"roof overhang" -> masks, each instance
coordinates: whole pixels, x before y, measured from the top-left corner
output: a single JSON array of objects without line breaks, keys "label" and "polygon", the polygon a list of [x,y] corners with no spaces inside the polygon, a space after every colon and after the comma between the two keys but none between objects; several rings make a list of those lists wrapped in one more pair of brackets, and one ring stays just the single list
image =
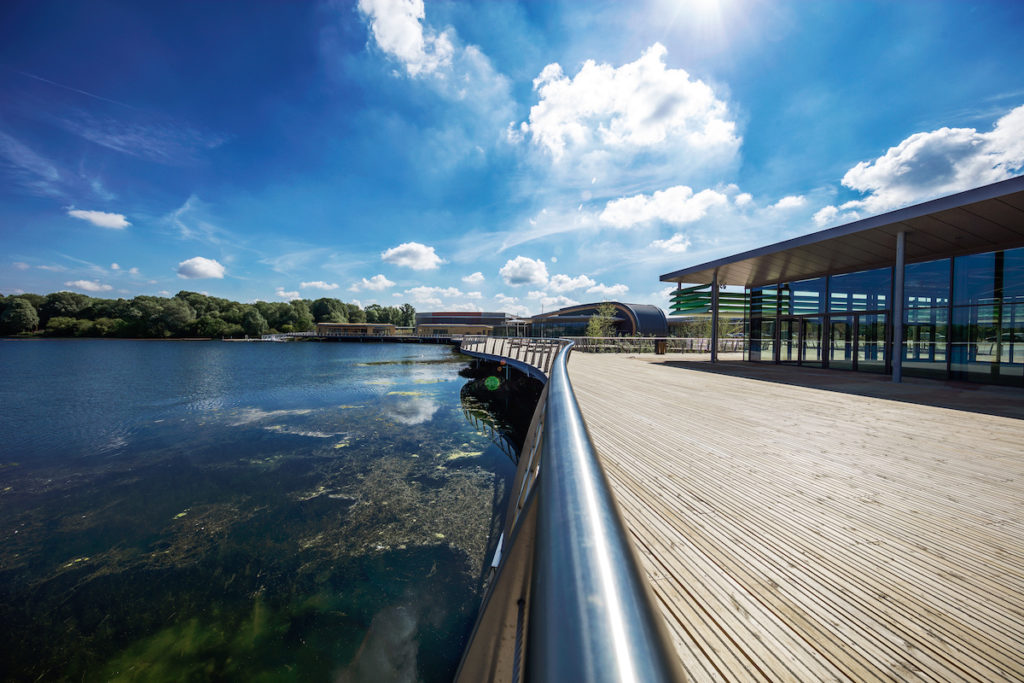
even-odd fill
[{"label": "roof overhang", "polygon": [[1024,175],[1007,180],[738,254],[663,275],[659,279],[664,282],[697,283],[711,282],[717,269],[719,284],[751,287],[813,278],[832,273],[854,272],[893,265],[895,261],[896,235],[906,231],[906,263],[912,263],[965,254],[1000,250],[1024,246]]}]

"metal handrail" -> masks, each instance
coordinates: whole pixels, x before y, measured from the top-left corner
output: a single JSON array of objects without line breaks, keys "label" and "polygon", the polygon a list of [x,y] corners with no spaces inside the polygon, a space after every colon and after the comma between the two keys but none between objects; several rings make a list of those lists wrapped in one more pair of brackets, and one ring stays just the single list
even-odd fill
[{"label": "metal handrail", "polygon": [[463,352],[494,358],[498,349],[505,360],[514,360],[513,351],[533,354],[532,359],[545,367],[546,384],[520,457],[515,490],[511,498],[505,532],[492,566],[495,570],[456,679],[460,681],[502,680],[671,681],[683,679],[682,669],[633,548],[584,423],[568,376],[567,360],[573,344],[567,340],[518,340],[522,343],[463,339]]}]

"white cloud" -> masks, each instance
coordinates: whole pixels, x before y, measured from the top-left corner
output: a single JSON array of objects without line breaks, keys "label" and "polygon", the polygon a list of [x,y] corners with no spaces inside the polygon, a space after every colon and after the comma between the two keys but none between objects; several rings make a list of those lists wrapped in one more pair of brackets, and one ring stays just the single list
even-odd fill
[{"label": "white cloud", "polygon": [[461,302],[449,305],[447,308],[453,311],[478,312],[482,310],[479,305],[471,302]]},{"label": "white cloud", "polygon": [[813,219],[814,222],[817,227],[824,227],[834,222],[839,213],[839,209],[834,206],[825,206],[814,214]]},{"label": "white cloud", "polygon": [[120,265],[117,263],[113,263],[109,266],[111,270],[116,271],[121,269]]},{"label": "white cloud", "polygon": [[461,281],[469,285],[479,285],[483,283],[485,279],[482,273],[478,271],[462,278],[461,277]]},{"label": "white cloud", "polygon": [[313,281],[309,282],[304,282],[300,283],[300,288],[305,289],[316,289],[328,291],[337,289],[339,285],[335,283],[330,283],[323,281]]},{"label": "white cloud", "polygon": [[422,304],[441,305],[443,298],[460,298],[464,296],[459,289],[451,287],[447,288],[427,286],[420,286],[405,290],[405,294],[411,298],[413,302]]},{"label": "white cloud", "polygon": [[682,234],[678,233],[666,240],[654,240],[649,244],[649,248],[658,249],[673,253],[682,253],[686,252],[690,245],[690,240]]},{"label": "white cloud", "polygon": [[542,293],[534,292],[533,294],[541,294],[542,296],[530,298],[538,298],[542,307],[547,311],[554,309],[577,305],[581,303],[563,295],[549,296]]},{"label": "white cloud", "polygon": [[534,144],[546,150],[556,161],[602,149],[634,153],[650,150],[664,152],[666,147],[685,147],[700,155],[723,154],[731,158],[741,143],[726,105],[705,82],[691,79],[686,70],[666,68],[664,60],[668,50],[656,42],[636,61],[617,68],[587,60],[574,78],[567,77],[558,63],[546,65],[534,82],[539,102],[531,108],[528,122],[508,131],[513,141],[530,135]]},{"label": "white cloud", "polygon": [[499,271],[506,284],[517,286],[521,285],[546,286],[548,279],[548,275],[546,265],[542,260],[529,258],[521,255],[507,261]]},{"label": "white cloud", "polygon": [[782,198],[770,208],[782,210],[803,207],[806,203],[806,198],[802,196],[795,196],[791,195]]},{"label": "white cloud", "polygon": [[101,283],[97,281],[81,280],[65,282],[65,286],[79,289],[91,292],[100,292],[109,291],[114,288],[110,285]]},{"label": "white cloud", "polygon": [[837,219],[854,220],[864,213],[874,215],[906,205],[996,182],[1024,171],[1024,105],[1012,110],[997,121],[991,131],[982,133],[973,128],[942,128],[929,132],[914,133],[873,161],[858,163],[845,174],[842,180],[843,185],[867,196],[817,211],[814,220],[819,226]]},{"label": "white cloud", "polygon": [[131,225],[123,214],[107,213],[107,212],[70,209],[66,212],[70,216],[91,222],[94,226],[112,229],[123,229]]},{"label": "white cloud", "polygon": [[585,275],[581,275],[573,278],[563,274],[557,274],[552,276],[548,282],[548,288],[558,293],[562,293],[574,290],[590,287],[596,284],[594,280]]},{"label": "white cloud", "polygon": [[141,273],[137,267],[133,267],[128,270],[129,274],[137,276]]},{"label": "white cloud", "polygon": [[275,292],[277,297],[289,300],[299,299],[300,295],[298,291],[285,291],[282,287],[278,287]]},{"label": "white cloud", "polygon": [[36,268],[50,272],[63,272],[67,271],[67,268],[59,265],[41,265]]},{"label": "white cloud", "polygon": [[381,253],[381,258],[385,262],[418,270],[430,270],[438,268],[444,261],[435,252],[435,248],[415,242],[408,242],[389,249]]},{"label": "white cloud", "polygon": [[617,297],[622,295],[628,292],[629,288],[626,284],[618,284],[607,286],[602,283],[586,289],[588,294],[598,294],[606,298]]},{"label": "white cloud", "polygon": [[704,217],[712,207],[724,205],[728,202],[726,195],[714,190],[706,189],[695,194],[690,187],[682,185],[655,192],[650,196],[642,194],[622,198],[608,202],[600,215],[600,220],[615,227],[626,228],[652,221],[658,221],[678,225],[697,221]]},{"label": "white cloud", "polygon": [[225,274],[225,267],[216,260],[197,256],[178,263],[177,273],[180,278],[189,279],[212,278],[222,279]]},{"label": "white cloud", "polygon": [[13,267],[19,270],[27,270],[31,267],[29,264],[22,262],[12,262]]},{"label": "white cloud", "polygon": [[741,207],[749,204],[752,200],[752,195],[749,193],[740,193],[735,196],[734,201],[734,205]]},{"label": "white cloud", "polygon": [[512,314],[525,317],[530,315],[529,308],[524,305],[519,303],[519,300],[515,297],[508,296],[502,293],[499,293],[493,296],[495,302],[497,303],[498,309]]},{"label": "white cloud", "polygon": [[439,34],[429,29],[425,30],[422,21],[426,18],[423,0],[359,0],[358,8],[367,18],[375,41],[381,50],[402,62],[410,76],[429,74],[451,64],[454,50],[450,33],[446,31]]},{"label": "white cloud", "polygon": [[478,291],[473,291],[469,292],[465,292],[464,295],[466,298],[475,299],[482,299],[482,292]]},{"label": "white cloud", "polygon": [[378,274],[368,279],[366,278],[361,278],[361,281],[353,284],[348,290],[356,292],[363,290],[382,291],[394,286],[396,283],[388,279],[382,274]]}]

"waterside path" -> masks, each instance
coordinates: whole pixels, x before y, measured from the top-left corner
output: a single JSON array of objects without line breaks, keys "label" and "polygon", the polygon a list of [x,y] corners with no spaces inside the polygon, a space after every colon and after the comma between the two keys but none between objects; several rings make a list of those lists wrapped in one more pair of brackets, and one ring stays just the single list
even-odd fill
[{"label": "waterside path", "polygon": [[1024,680],[1024,395],[1017,389],[916,380],[893,386],[888,377],[731,362],[710,365],[683,355],[572,354],[568,368],[578,401],[690,681]]}]

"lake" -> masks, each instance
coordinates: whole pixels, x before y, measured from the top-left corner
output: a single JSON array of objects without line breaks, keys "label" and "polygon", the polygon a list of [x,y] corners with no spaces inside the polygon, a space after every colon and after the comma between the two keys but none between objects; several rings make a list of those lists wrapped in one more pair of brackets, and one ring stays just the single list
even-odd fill
[{"label": "lake", "polygon": [[482,379],[467,380],[469,359],[444,346],[409,344],[179,342],[119,340],[0,340],[0,635],[0,670],[14,680],[142,680],[449,681],[454,673],[481,600],[483,578],[494,549],[514,469],[502,440],[480,425],[509,428],[490,410]]}]

